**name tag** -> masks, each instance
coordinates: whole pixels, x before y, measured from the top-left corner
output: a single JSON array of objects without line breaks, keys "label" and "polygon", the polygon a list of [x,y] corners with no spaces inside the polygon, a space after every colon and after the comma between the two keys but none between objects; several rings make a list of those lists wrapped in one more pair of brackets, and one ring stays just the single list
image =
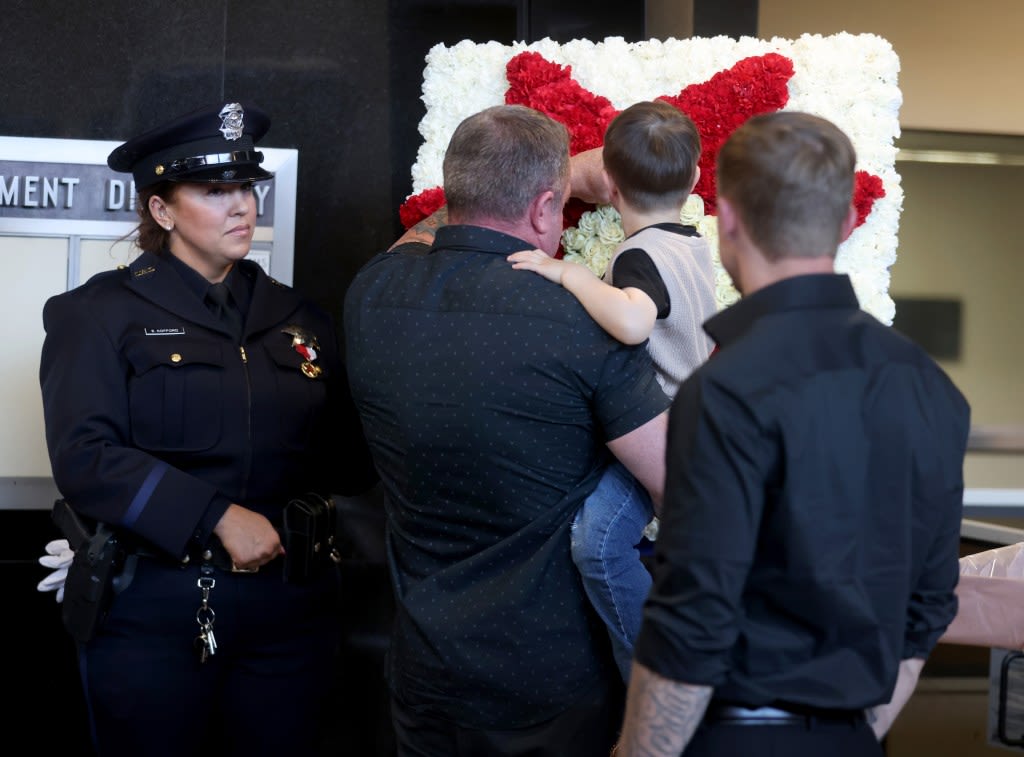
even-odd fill
[{"label": "name tag", "polygon": [[165,327],[163,328],[145,328],[144,331],[147,336],[183,335],[186,333],[183,327]]}]

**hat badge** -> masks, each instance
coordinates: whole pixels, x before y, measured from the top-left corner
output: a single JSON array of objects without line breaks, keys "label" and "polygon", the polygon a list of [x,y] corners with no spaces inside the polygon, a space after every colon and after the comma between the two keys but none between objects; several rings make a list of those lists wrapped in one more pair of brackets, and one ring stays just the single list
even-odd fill
[{"label": "hat badge", "polygon": [[226,140],[237,140],[243,135],[243,107],[238,103],[226,103],[218,114],[222,120],[220,130]]}]

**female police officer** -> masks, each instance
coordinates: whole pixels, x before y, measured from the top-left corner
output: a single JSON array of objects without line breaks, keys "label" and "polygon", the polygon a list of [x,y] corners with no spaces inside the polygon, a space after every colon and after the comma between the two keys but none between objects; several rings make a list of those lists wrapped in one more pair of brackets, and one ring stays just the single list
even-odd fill
[{"label": "female police officer", "polygon": [[[80,668],[99,755],[308,755],[316,752],[318,717],[333,675],[332,656],[337,641],[338,593],[331,570],[303,584],[285,579],[281,526],[284,504],[308,491],[357,494],[376,480],[352,406],[331,318],[246,258],[257,222],[254,182],[271,179],[255,146],[270,126],[268,117],[256,107],[229,103],[199,110],[124,143],[108,156],[111,169],[132,174],[138,194],[140,256],[128,267],[96,275],[85,284],[46,302],[40,374],[47,442],[56,486],[75,512],[113,531],[127,556],[106,620],[95,635],[80,645]],[[75,602],[70,574],[63,601]]]}]

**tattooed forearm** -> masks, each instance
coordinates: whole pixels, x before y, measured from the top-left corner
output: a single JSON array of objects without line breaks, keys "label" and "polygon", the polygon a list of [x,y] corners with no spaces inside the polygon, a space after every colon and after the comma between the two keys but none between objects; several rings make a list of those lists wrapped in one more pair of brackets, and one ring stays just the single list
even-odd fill
[{"label": "tattooed forearm", "polygon": [[393,249],[399,245],[411,242],[421,242],[429,245],[433,243],[438,228],[447,224],[447,206],[443,206],[431,215],[410,227],[389,249]]},{"label": "tattooed forearm", "polygon": [[679,757],[703,718],[713,691],[711,687],[689,685],[662,677],[638,663],[634,662],[628,695],[622,735],[615,751],[616,757]]}]

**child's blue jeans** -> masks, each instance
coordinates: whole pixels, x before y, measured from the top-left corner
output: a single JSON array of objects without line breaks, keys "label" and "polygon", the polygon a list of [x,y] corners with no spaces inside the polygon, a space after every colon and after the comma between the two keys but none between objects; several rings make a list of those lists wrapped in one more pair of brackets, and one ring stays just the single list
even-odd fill
[{"label": "child's blue jeans", "polygon": [[647,568],[640,560],[639,546],[643,540],[643,531],[654,515],[652,503],[646,491],[620,462],[615,461],[607,469],[595,489],[577,512],[571,530],[572,554],[589,599],[608,629],[616,661],[624,680],[628,683],[632,662],[634,643],[640,627],[643,604],[653,582]]}]

